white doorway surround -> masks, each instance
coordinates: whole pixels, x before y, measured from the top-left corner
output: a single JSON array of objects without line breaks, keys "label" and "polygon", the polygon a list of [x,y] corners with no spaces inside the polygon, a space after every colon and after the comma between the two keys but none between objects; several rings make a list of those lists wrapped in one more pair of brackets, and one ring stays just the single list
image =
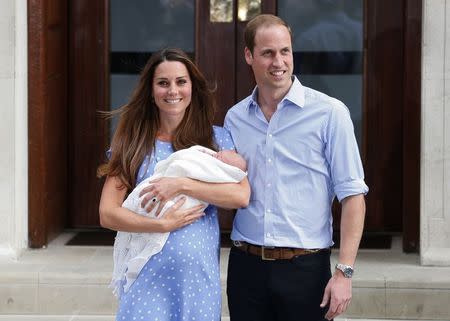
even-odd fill
[{"label": "white doorway surround", "polygon": [[27,186],[28,172],[28,165],[27,161],[28,153],[27,118],[28,101],[27,96],[27,0],[2,0],[0,4],[0,95],[1,99],[0,110],[0,144],[1,148],[0,167],[0,256],[6,256],[17,258],[23,250],[27,248],[28,204],[28,190]]},{"label": "white doorway surround", "polygon": [[450,99],[450,31],[449,27],[450,15],[450,2],[445,0],[424,0],[423,5],[422,82],[422,122],[421,145],[421,202],[420,256],[422,265],[431,265],[450,266]]}]

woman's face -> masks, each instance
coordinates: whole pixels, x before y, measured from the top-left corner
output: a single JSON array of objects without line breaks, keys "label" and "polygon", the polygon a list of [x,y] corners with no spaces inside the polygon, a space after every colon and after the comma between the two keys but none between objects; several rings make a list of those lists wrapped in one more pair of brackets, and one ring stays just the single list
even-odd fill
[{"label": "woman's face", "polygon": [[192,87],[192,83],[187,68],[183,63],[176,61],[164,61],[156,67],[153,79],[152,92],[154,100],[159,110],[161,118],[167,117],[181,121],[191,101]]}]

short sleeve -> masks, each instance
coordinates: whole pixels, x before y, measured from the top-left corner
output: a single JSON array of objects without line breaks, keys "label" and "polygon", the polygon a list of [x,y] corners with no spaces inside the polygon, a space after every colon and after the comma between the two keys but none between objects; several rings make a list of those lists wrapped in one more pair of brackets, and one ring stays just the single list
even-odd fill
[{"label": "short sleeve", "polygon": [[214,132],[214,136],[215,142],[216,143],[219,150],[235,150],[235,146],[230,133],[228,130],[222,127],[214,126],[213,128]]}]

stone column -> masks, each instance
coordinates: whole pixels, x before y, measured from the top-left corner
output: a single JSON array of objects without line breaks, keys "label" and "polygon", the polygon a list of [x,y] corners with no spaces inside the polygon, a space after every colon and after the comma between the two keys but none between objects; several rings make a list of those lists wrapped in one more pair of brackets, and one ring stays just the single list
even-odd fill
[{"label": "stone column", "polygon": [[450,102],[449,98],[450,92],[450,1],[442,0],[424,0],[423,5],[422,77],[422,102],[421,165],[421,244],[420,248],[421,264],[426,265],[450,265]]},{"label": "stone column", "polygon": [[28,175],[27,160],[27,55],[27,0],[1,0],[0,5],[0,256],[6,256],[17,257],[22,249],[27,247],[27,206],[28,202],[27,179]]}]

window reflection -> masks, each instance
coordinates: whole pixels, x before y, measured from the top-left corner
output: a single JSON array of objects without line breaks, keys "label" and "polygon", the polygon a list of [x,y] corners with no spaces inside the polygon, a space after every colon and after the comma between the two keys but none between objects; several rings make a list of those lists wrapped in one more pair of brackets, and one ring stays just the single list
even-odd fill
[{"label": "window reflection", "polygon": [[194,0],[156,0],[152,1],[144,0],[135,0],[126,2],[122,0],[111,0],[110,7],[111,39],[111,51],[116,52],[152,52],[166,46],[173,46],[181,48],[187,52],[193,52],[194,48],[194,31],[195,27],[194,18]]},{"label": "window reflection", "polygon": [[294,72],[304,85],[319,90],[344,102],[350,111],[355,128],[355,133],[359,144],[361,143],[362,127],[362,85],[363,63],[363,0],[278,0],[278,11],[280,16],[289,23],[293,32]]},{"label": "window reflection", "polygon": [[[152,53],[164,47],[179,47],[194,57],[195,35],[195,0],[135,0],[131,1],[115,0],[110,0],[110,35],[111,41],[110,64],[110,100],[112,109],[116,109],[127,102],[131,93],[137,82],[139,74]],[[114,132],[117,120],[113,119],[110,128],[110,136]]]}]

